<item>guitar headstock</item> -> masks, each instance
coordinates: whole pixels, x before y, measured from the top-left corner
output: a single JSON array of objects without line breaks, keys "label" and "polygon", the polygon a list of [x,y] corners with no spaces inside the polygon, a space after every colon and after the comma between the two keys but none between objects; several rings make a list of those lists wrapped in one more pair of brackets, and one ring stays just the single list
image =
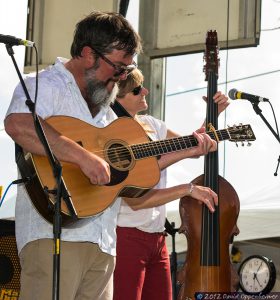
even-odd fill
[{"label": "guitar headstock", "polygon": [[250,146],[252,144],[249,142],[257,140],[252,129],[250,125],[249,124],[245,125],[241,124],[239,125],[235,125],[231,127],[228,127],[227,130],[230,136],[229,141],[235,142],[238,147],[238,142],[241,142],[242,146],[244,146],[244,142],[248,142],[248,146]]},{"label": "guitar headstock", "polygon": [[216,30],[213,31],[211,30],[207,32],[206,39],[206,47],[204,57],[204,59],[206,63],[204,66],[205,77],[205,81],[208,81],[208,78],[209,72],[214,72],[218,78],[219,59],[218,56],[218,41],[217,34]]}]

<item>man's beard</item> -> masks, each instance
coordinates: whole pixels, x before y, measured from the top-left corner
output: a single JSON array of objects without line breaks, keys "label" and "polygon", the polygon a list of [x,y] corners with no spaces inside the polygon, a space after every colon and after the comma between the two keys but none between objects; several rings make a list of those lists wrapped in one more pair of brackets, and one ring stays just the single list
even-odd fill
[{"label": "man's beard", "polygon": [[108,92],[107,88],[106,87],[109,82],[109,80],[106,82],[100,81],[95,78],[96,71],[95,67],[94,67],[85,71],[86,84],[87,102],[90,110],[93,115],[95,115],[100,111],[101,107],[105,107],[109,106],[112,101],[113,103],[115,99],[118,92],[118,87],[116,83],[115,83],[113,88],[111,92]]}]

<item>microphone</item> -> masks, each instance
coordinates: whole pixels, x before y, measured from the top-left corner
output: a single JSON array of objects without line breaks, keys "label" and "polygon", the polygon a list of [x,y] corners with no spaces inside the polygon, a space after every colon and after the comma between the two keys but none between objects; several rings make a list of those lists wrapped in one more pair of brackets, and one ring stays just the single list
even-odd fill
[{"label": "microphone", "polygon": [[9,44],[7,45],[14,46],[23,45],[27,47],[33,47],[35,43],[31,41],[27,40],[20,39],[13,36],[8,35],[4,35],[0,34],[0,43]]},{"label": "microphone", "polygon": [[252,103],[256,103],[254,104],[261,102],[269,102],[269,99],[265,98],[259,96],[246,93],[239,91],[235,89],[231,89],[228,93],[229,98],[233,100],[244,99],[250,101]]}]

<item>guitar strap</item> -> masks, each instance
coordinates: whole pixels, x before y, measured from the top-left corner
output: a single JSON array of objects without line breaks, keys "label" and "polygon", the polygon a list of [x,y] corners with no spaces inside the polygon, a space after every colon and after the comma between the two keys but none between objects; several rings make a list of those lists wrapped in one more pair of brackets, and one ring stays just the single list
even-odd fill
[{"label": "guitar strap", "polygon": [[21,146],[16,143],[15,144],[15,161],[17,164],[20,159],[21,155],[23,155],[23,150]]},{"label": "guitar strap", "polygon": [[[112,109],[118,117],[128,117],[132,118],[132,117],[122,105],[117,101],[116,101],[110,105]],[[150,141],[152,141],[152,140],[148,134],[147,136]],[[159,157],[161,156],[157,157],[157,159],[161,158]]]},{"label": "guitar strap", "polygon": [[[132,117],[126,110],[118,101],[113,101],[115,102],[110,104],[112,105],[110,105],[112,109],[118,117],[128,117],[132,118]],[[165,230],[168,234],[173,235],[174,235],[174,228],[170,223],[166,217],[165,226]],[[148,137],[150,140],[152,139],[148,136]]]},{"label": "guitar strap", "polygon": [[118,101],[113,101],[115,102],[110,104],[112,105],[110,105],[112,109],[118,117],[128,117],[132,118],[132,117],[127,111]]}]

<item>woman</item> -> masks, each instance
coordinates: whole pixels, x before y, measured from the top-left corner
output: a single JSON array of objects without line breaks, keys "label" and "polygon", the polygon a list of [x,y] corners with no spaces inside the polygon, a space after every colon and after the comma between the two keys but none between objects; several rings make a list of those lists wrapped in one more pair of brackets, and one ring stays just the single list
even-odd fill
[{"label": "woman", "polygon": [[[217,195],[208,188],[191,184],[183,184],[166,189],[166,171],[162,170],[159,184],[140,198],[123,198],[117,222],[117,247],[116,266],[114,274],[114,300],[153,300],[157,299],[164,300],[171,300],[172,298],[169,256],[165,242],[164,227],[166,216],[165,204],[176,199],[189,195],[208,206],[209,210],[214,212],[214,204],[217,205]],[[119,89],[117,100],[135,120],[141,124],[152,140],[159,140],[180,136],[166,128],[165,122],[148,115],[137,115],[142,111],[146,111],[148,107],[145,97],[149,92],[143,85],[143,76],[140,70],[136,69],[125,80],[119,83]],[[188,157],[197,157],[216,150],[216,143],[205,134],[205,130],[202,128],[193,133],[199,142],[199,146],[178,152],[182,159]],[[223,111],[228,105],[228,98],[219,92],[213,98],[219,106],[219,112]],[[164,164],[164,154],[158,162]]]}]

